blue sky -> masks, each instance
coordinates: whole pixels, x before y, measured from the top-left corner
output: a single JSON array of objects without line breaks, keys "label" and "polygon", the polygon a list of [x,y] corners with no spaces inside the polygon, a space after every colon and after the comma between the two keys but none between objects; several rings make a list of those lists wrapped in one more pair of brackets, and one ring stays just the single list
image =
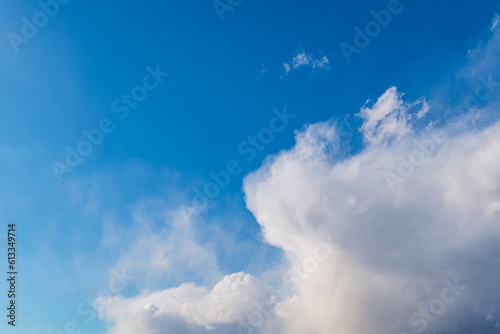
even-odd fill
[{"label": "blue sky", "polygon": [[[368,120],[358,114],[368,101],[374,102],[394,85],[407,101],[434,100],[433,118],[443,109],[461,104],[461,94],[477,84],[470,74],[493,75],[499,70],[487,46],[493,43],[495,14],[500,11],[499,1],[400,1],[401,11],[348,63],[339,46],[342,42],[354,45],[355,27],[363,27],[372,20],[371,11],[387,10],[389,1],[314,2],[244,0],[219,16],[211,1],[121,2],[73,1],[58,5],[57,13],[27,42],[16,46],[8,34],[22,35],[23,17],[30,19],[42,9],[36,1],[4,1],[0,7],[0,28],[5,34],[0,43],[0,98],[2,121],[0,125],[0,219],[6,231],[7,222],[17,221],[19,270],[18,327],[12,330],[3,320],[0,326],[5,333],[59,333],[73,322],[82,333],[116,333],[121,318],[102,311],[101,318],[88,321],[77,310],[81,303],[95,300],[114,277],[112,271],[126,269],[134,279],[114,295],[130,299],[143,293],[168,289],[190,282],[210,290],[227,275],[246,271],[269,285],[280,286],[276,272],[283,269],[291,259],[279,238],[263,233],[270,215],[261,208],[250,177],[244,191],[244,177],[261,168],[267,157],[283,157],[283,150],[296,150],[301,140],[293,137],[307,125],[331,120],[338,123],[339,147],[331,159],[344,159],[370,147],[360,129]],[[109,130],[71,172],[57,176],[53,162],[64,164],[69,148],[74,149],[86,138],[82,132],[99,128],[104,120]],[[207,207],[192,211],[193,197],[212,180],[210,175],[226,169],[232,160],[234,173]],[[145,76],[153,87],[123,121],[112,107],[113,102],[144,84]],[[272,124],[283,125],[266,144],[261,142],[254,154],[240,154],[253,137]],[[429,124],[414,124],[419,131]],[[485,126],[492,124],[492,117],[483,121]],[[292,115],[284,121],[277,115]]]}]

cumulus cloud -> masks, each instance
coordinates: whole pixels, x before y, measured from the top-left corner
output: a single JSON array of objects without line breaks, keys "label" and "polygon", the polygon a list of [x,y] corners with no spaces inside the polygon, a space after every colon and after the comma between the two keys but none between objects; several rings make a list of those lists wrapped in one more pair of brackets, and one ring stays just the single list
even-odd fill
[{"label": "cumulus cloud", "polygon": [[296,70],[302,67],[308,67],[313,70],[320,69],[329,69],[329,59],[325,56],[320,57],[322,58],[315,59],[312,54],[309,54],[304,51],[297,51],[297,54],[292,58],[291,62],[287,62],[283,63],[283,67],[285,72],[285,76],[289,74],[291,71]]},{"label": "cumulus cloud", "polygon": [[[498,207],[500,179],[500,124],[450,138],[446,128],[411,133],[407,122],[383,134],[393,134],[400,138],[389,146],[381,144],[379,140],[370,141],[366,149],[355,157],[340,161],[332,161],[327,148],[336,146],[335,127],[327,122],[310,126],[297,135],[297,143],[294,148],[273,158],[261,169],[247,178],[245,184],[248,207],[262,226],[264,237],[270,243],[285,250],[292,267],[297,266],[305,272],[306,264],[302,261],[309,256],[319,236],[331,235],[335,246],[335,253],[306,280],[295,280],[299,292],[294,303],[280,303],[276,309],[288,315],[282,320],[284,333],[358,333],[363,332],[398,333],[426,329],[451,333],[461,326],[456,321],[465,314],[479,323],[487,314],[476,305],[487,305],[488,312],[496,320],[499,316],[497,301],[500,296],[493,283],[498,274],[500,228]],[[396,113],[397,119],[402,119],[401,97],[393,87],[382,95],[377,108],[370,109],[379,123]],[[456,279],[459,285],[466,285],[467,289],[441,310],[441,292]],[[494,320],[484,321],[475,329],[494,328]],[[419,312],[426,307],[431,310],[430,320]],[[359,205],[368,201],[369,206]]]},{"label": "cumulus cloud", "polygon": [[[354,155],[342,156],[339,152],[342,139],[340,126],[332,121],[311,124],[296,133],[296,144],[290,149],[268,158],[262,167],[245,178],[244,189],[247,206],[261,226],[263,240],[283,250],[286,260],[282,283],[272,288],[246,272],[229,275],[208,288],[190,283],[158,291],[145,291],[132,298],[117,296],[106,299],[99,316],[106,322],[110,334],[146,333],[159,334],[184,333],[281,333],[356,334],[364,332],[398,334],[421,333],[446,334],[497,333],[500,326],[500,292],[497,287],[500,269],[500,124],[497,117],[499,88],[494,84],[485,83],[482,90],[471,90],[471,96],[484,97],[482,107],[463,104],[475,111],[476,119],[462,113],[447,123],[432,118],[433,100],[408,101],[396,87],[390,87],[373,103],[369,102],[357,113],[363,122],[358,132],[366,146]],[[284,69],[311,65],[312,59],[305,54],[300,54]],[[498,48],[498,39],[494,38],[487,47],[483,51]],[[487,63],[480,61],[474,72],[487,68]],[[485,117],[490,121],[482,124],[478,118]]]},{"label": "cumulus cloud", "polygon": [[192,284],[184,284],[178,287],[150,293],[145,293],[130,299],[125,299],[121,297],[101,297],[98,303],[106,306],[105,311],[101,313],[100,317],[111,323],[115,324],[108,333],[112,334],[135,333],[179,333],[204,333],[223,328],[227,331],[244,331],[244,327],[249,327],[243,322],[237,326],[238,322],[259,307],[259,303],[264,307],[273,299],[272,288],[265,286],[251,275],[243,273],[236,273],[225,277],[209,291],[205,288],[196,286]]}]

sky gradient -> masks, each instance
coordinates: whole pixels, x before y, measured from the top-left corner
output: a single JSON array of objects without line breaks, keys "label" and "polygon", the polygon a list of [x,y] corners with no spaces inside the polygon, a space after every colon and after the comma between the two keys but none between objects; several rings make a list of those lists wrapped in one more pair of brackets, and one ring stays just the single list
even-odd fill
[{"label": "sky gradient", "polygon": [[[0,72],[0,187],[0,258],[7,268],[5,235],[9,221],[17,223],[19,267],[17,328],[0,323],[0,333],[176,334],[181,333],[411,333],[495,333],[500,325],[498,289],[500,178],[498,106],[500,95],[498,1],[292,1],[247,1],[85,2],[61,0],[21,1],[5,0],[0,6]],[[0,282],[0,303],[7,305],[7,281]],[[432,313],[427,317],[419,313],[426,308]]]}]

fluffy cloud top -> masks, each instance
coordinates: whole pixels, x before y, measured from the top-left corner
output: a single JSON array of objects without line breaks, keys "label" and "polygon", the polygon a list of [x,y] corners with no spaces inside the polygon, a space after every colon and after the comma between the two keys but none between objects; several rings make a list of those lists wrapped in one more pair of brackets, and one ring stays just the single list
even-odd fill
[{"label": "fluffy cloud top", "polygon": [[[369,144],[363,152],[352,158],[341,161],[332,161],[327,148],[336,146],[335,127],[328,123],[314,124],[298,134],[296,147],[272,159],[260,170],[247,178],[245,184],[248,207],[262,226],[265,239],[272,244],[285,250],[292,268],[299,268],[293,277],[299,291],[293,303],[281,303],[275,308],[287,315],[282,322],[285,333],[351,333],[370,332],[381,333],[422,332],[428,329],[432,332],[465,333],[465,328],[456,320],[465,316],[478,325],[475,330],[493,330],[500,315],[497,304],[500,294],[495,288],[495,279],[500,273],[498,262],[500,231],[499,193],[500,181],[500,124],[450,137],[446,128],[428,130],[417,134],[411,133],[409,123],[396,120],[404,119],[405,103],[394,88],[390,88],[371,109],[361,111],[367,114],[362,129],[372,135],[372,119],[379,124],[399,124],[383,130],[384,135],[396,135],[400,139],[388,145],[382,145],[379,140],[368,140]],[[308,268],[315,268],[304,259],[310,258],[319,236],[331,235],[336,251],[311,274],[302,279]],[[446,303],[440,299],[451,291],[456,278],[458,290],[453,302]]]},{"label": "fluffy cloud top", "polygon": [[[100,316],[107,321],[116,321],[116,325],[108,333],[204,333],[212,330],[217,326],[234,324],[253,311],[258,303],[272,299],[272,289],[264,285],[251,275],[242,273],[237,273],[227,276],[213,287],[211,291],[193,284],[184,284],[178,287],[150,293],[144,293],[134,298],[127,300],[121,297],[107,298],[103,297],[97,302],[107,306]],[[225,326],[227,328],[238,329],[234,326]]]}]

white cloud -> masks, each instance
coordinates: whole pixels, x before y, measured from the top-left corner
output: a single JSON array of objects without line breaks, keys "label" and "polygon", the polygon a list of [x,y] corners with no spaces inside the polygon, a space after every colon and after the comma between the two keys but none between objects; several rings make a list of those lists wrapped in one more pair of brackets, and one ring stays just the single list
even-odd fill
[{"label": "white cloud", "polygon": [[409,104],[402,102],[401,95],[397,91],[396,87],[392,87],[383,94],[371,108],[367,107],[362,108],[359,115],[364,120],[361,128],[365,141],[372,144],[377,144],[395,137],[398,138],[411,131],[407,123]]},{"label": "white cloud", "polygon": [[289,74],[292,70],[296,70],[302,67],[308,67],[314,70],[319,69],[329,69],[329,61],[326,56],[316,59],[312,55],[307,53],[304,51],[297,51],[297,54],[293,57],[291,61],[283,63],[283,67],[285,72],[285,76]]},{"label": "white cloud", "polygon": [[416,116],[418,120],[426,116],[430,110],[430,107],[427,101],[423,100],[422,103],[422,107],[418,112]]},{"label": "white cloud", "polygon": [[287,74],[289,73],[291,69],[289,64],[284,63],[284,65],[285,73]]},{"label": "white cloud", "polygon": [[[455,135],[453,128],[414,130],[407,120],[409,103],[391,86],[371,108],[362,107],[363,134],[369,138],[367,148],[357,155],[343,160],[332,159],[332,152],[338,147],[339,137],[334,122],[314,123],[296,134],[296,146],[270,159],[263,167],[245,179],[246,204],[261,225],[265,241],[284,250],[290,266],[303,271],[285,284],[284,289],[293,284],[298,288],[291,298],[277,300],[275,291],[248,274],[240,273],[226,276],[210,290],[190,284],[154,292],[145,292],[134,298],[115,297],[108,299],[100,316],[108,325],[110,334],[145,333],[149,334],[192,333],[279,333],[391,333],[410,332],[423,327],[432,331],[465,333],[457,319],[468,318],[473,330],[491,331],[500,315],[497,303],[500,297],[497,287],[500,228],[498,221],[500,217],[498,190],[500,186],[500,124]],[[306,271],[304,259],[310,258],[320,238],[332,235],[334,252],[313,270]],[[261,309],[258,304],[274,309],[266,324],[249,325],[249,315]],[[398,174],[409,162],[413,169],[392,186],[388,183],[387,172]],[[431,321],[418,310],[430,306]],[[382,140],[394,135],[399,139],[389,145]],[[451,287],[456,278],[459,286],[454,293]],[[454,302],[439,304],[443,297]],[[436,307],[446,305],[442,312]],[[390,122],[398,126],[387,127]]]},{"label": "white cloud", "polygon": [[[152,292],[147,290],[133,298],[109,297],[100,317],[107,323],[109,334],[235,333],[329,334],[334,333],[356,334],[365,332],[396,334],[428,331],[432,333],[496,333],[500,320],[500,293],[498,289],[500,242],[500,124],[497,117],[499,107],[492,95],[490,104],[481,108],[483,117],[496,119],[487,126],[479,126],[481,119],[471,119],[466,114],[445,125],[429,118],[427,126],[415,126],[433,113],[432,100],[405,101],[396,87],[390,87],[372,104],[363,106],[358,115],[364,121],[359,130],[367,145],[355,155],[342,157],[338,152],[342,138],[336,125],[333,121],[312,124],[297,132],[294,147],[269,158],[262,167],[245,178],[244,185],[247,206],[261,226],[263,240],[285,251],[288,270],[280,287],[289,297],[278,298],[278,291],[246,273],[227,275],[210,289],[192,284]],[[314,60],[305,54],[300,54],[284,69],[291,71],[302,66],[314,66]],[[318,245],[331,235],[328,255],[319,260]],[[470,67],[481,71],[489,63],[479,59],[478,64]],[[259,315],[266,322],[252,321],[252,315]],[[491,83],[492,94],[499,94],[500,90]],[[181,244],[185,235],[181,233],[179,239]]]},{"label": "white cloud", "polygon": [[493,31],[496,27],[498,24],[500,20],[499,15],[496,13],[494,16],[493,20],[492,21],[491,29],[489,30]]},{"label": "white cloud", "polygon": [[325,56],[324,56],[320,59],[315,59],[312,65],[313,68],[326,68],[328,66],[329,62],[328,58]]},{"label": "white cloud", "polygon": [[205,333],[219,326],[228,325],[226,329],[238,330],[238,321],[254,311],[259,303],[266,306],[272,299],[272,288],[265,286],[249,274],[237,273],[225,277],[210,291],[202,287],[198,287],[193,284],[184,284],[178,287],[150,293],[145,293],[130,299],[119,297],[101,297],[98,303],[106,306],[100,317],[108,323],[114,324],[108,333],[113,334],[141,333],[148,334],[154,334],[167,333],[171,334],[196,333]]},{"label": "white cloud", "polygon": [[305,52],[301,52],[303,53],[299,53],[293,58],[292,65],[293,63],[293,68],[296,69],[300,67],[300,66],[307,65],[313,60],[310,56],[306,55]]},{"label": "white cloud", "polygon": [[[395,131],[401,137],[389,148],[374,140],[360,155],[341,161],[331,161],[326,151],[328,146],[335,147],[337,138],[330,135],[335,129],[330,123],[314,124],[298,135],[296,147],[273,158],[264,168],[246,178],[245,187],[248,206],[262,226],[265,239],[270,243],[285,250],[293,267],[309,254],[318,236],[332,235],[338,250],[309,280],[298,283],[299,293],[294,304],[279,304],[278,309],[289,315],[282,321],[285,333],[331,333],[337,331],[344,333],[380,332],[389,333],[413,329],[408,319],[419,306],[424,306],[440,295],[445,279],[452,280],[456,277],[470,287],[441,318],[427,324],[428,328],[440,328],[450,331],[458,325],[451,319],[454,313],[467,308],[467,315],[482,319],[483,315],[474,307],[478,302],[491,305],[497,319],[500,314],[494,307],[500,296],[494,280],[500,273],[495,254],[500,237],[499,213],[500,165],[500,125],[450,138],[440,143],[432,141],[438,130],[413,135],[405,122],[398,125],[406,131]],[[394,108],[402,108],[392,87],[379,100],[377,108],[365,109],[365,124],[374,120],[382,124],[393,117]],[[398,185],[395,192],[388,184],[383,171],[397,171],[403,158],[410,161],[418,155],[412,152],[423,152],[423,166],[413,166],[415,172]],[[355,204],[367,201],[371,203],[369,209],[360,212]],[[335,203],[348,197],[345,207],[339,208]],[[423,143],[430,152],[425,154],[419,143]]]}]

